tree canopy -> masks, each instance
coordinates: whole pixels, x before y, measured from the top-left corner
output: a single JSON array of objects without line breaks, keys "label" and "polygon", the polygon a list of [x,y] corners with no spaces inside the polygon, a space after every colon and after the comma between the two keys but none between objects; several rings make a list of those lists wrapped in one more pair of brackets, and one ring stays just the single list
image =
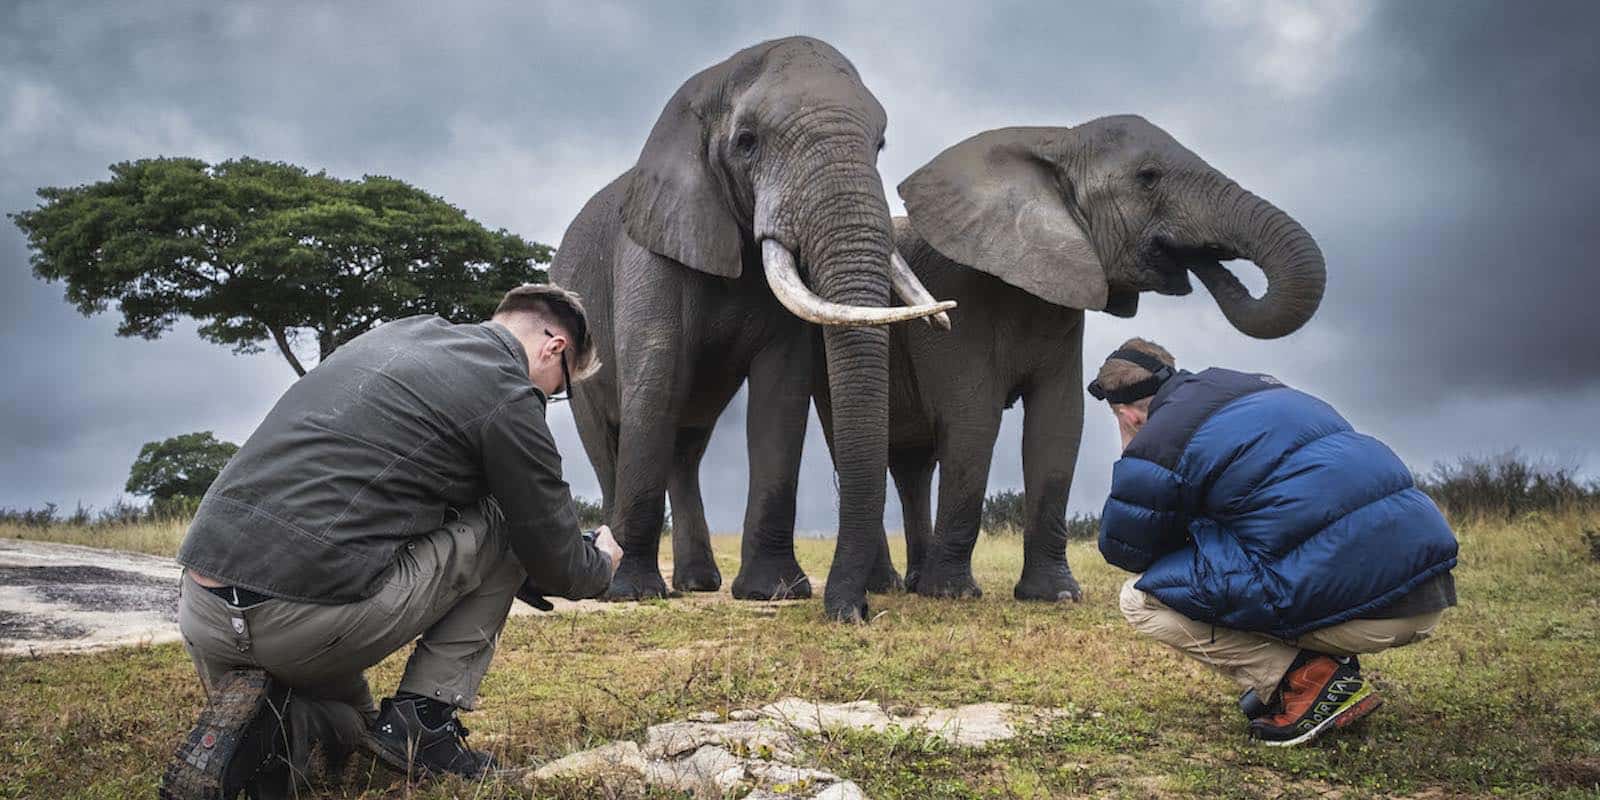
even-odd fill
[{"label": "tree canopy", "polygon": [[42,187],[39,207],[9,215],[29,239],[33,274],[46,281],[65,281],[67,298],[84,316],[102,312],[114,301],[123,315],[117,335],[158,339],[182,316],[199,320],[202,339],[231,346],[236,353],[260,352],[267,341],[273,342],[298,375],[307,371],[293,346],[305,336],[315,342],[319,359],[382,321],[427,312],[458,320],[487,318],[505,291],[522,283],[543,281],[552,249],[501,229],[492,232],[440,198],[393,178],[373,176],[347,181],[285,163],[242,158],[211,165],[193,158],[155,158],[114,164],[108,180],[72,188]]},{"label": "tree canopy", "polygon": [[233,443],[216,439],[210,430],[175,436],[162,441],[145,443],[132,466],[125,490],[131,493],[148,496],[158,503],[179,498],[199,499],[204,494],[239,448]]}]

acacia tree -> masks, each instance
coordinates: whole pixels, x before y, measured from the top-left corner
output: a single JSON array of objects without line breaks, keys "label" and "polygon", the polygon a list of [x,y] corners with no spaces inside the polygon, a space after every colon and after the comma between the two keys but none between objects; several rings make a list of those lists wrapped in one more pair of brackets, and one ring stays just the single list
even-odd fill
[{"label": "acacia tree", "polygon": [[159,516],[168,516],[185,511],[191,514],[201,498],[239,448],[233,443],[216,439],[210,430],[175,436],[161,441],[149,442],[144,445],[132,466],[125,490],[131,493],[148,496],[152,499],[152,510]]},{"label": "acacia tree", "polygon": [[430,312],[454,319],[485,319],[505,291],[521,283],[543,281],[552,249],[502,230],[490,231],[442,199],[395,179],[375,175],[347,181],[285,163],[242,158],[211,165],[192,158],[156,158],[115,164],[107,181],[69,188],[41,187],[39,207],[9,215],[28,238],[33,273],[42,280],[66,282],[66,297],[85,316],[101,312],[114,300],[123,315],[117,335],[157,339],[182,316],[201,321],[200,337],[244,353],[258,352],[271,340],[299,376],[307,371],[294,348],[305,337],[314,341],[319,359],[384,320]]}]

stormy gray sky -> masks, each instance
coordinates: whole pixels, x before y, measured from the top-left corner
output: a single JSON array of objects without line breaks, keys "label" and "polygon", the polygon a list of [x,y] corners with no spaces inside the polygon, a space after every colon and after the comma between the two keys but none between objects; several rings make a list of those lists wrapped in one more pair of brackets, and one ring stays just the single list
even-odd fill
[{"label": "stormy gray sky", "polygon": [[[1167,343],[1184,367],[1220,365],[1271,372],[1334,403],[1360,428],[1387,441],[1413,466],[1510,448],[1600,473],[1600,325],[1591,305],[1600,297],[1600,227],[1594,220],[1600,62],[1592,42],[1600,7],[1586,3],[1264,1],[931,4],[922,2],[684,3],[539,2],[365,3],[89,3],[13,0],[0,5],[0,211],[32,207],[35,187],[99,181],[113,162],[157,155],[285,160],[345,177],[390,174],[441,195],[479,220],[553,245],[585,199],[632,163],[664,100],[693,72],[759,40],[802,33],[829,40],[852,60],[889,114],[888,146],[879,163],[896,213],[902,208],[891,187],[946,146],[992,126],[1074,124],[1111,113],[1141,113],[1214,165],[1297,217],[1318,238],[1329,263],[1328,295],[1318,315],[1302,332],[1272,343],[1247,339],[1229,327],[1202,288],[1187,298],[1146,297],[1135,319],[1090,315],[1085,342],[1090,362],[1133,334]],[[142,442],[203,428],[242,442],[293,376],[279,355],[239,356],[199,340],[188,323],[156,342],[115,338],[116,314],[84,319],[62,300],[63,287],[32,278],[22,235],[7,221],[0,235],[0,506],[104,504],[116,497]],[[745,463],[742,399],[723,417],[705,462],[706,502],[713,530],[736,531],[743,515]],[[1113,419],[1091,404],[1070,507],[1098,510],[1117,450]],[[803,468],[800,527],[830,530],[836,510],[827,455],[814,420]],[[1006,415],[989,488],[1020,488],[1020,412]],[[598,495],[567,410],[550,414],[576,492]]]}]

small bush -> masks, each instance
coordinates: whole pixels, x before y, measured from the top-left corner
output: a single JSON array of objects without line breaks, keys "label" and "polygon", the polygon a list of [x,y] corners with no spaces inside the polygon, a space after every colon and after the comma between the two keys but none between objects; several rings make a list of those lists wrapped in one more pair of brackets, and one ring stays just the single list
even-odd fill
[{"label": "small bush", "polygon": [[586,530],[597,528],[606,523],[601,503],[582,497],[574,497],[578,520],[580,527]]},{"label": "small bush", "polygon": [[8,507],[0,508],[0,522],[8,523],[29,528],[45,528],[59,523],[58,513],[58,505],[46,502],[43,508],[37,509],[19,509]]},{"label": "small bush", "polygon": [[1100,516],[1096,514],[1075,514],[1068,517],[1066,522],[1067,536],[1068,541],[1076,541],[1080,540],[1093,541],[1097,540],[1100,532]]},{"label": "small bush", "polygon": [[1025,497],[1023,493],[1015,490],[1003,490],[988,496],[984,501],[981,516],[981,528],[992,535],[1013,535],[1022,533],[1026,523],[1025,514]]},{"label": "small bush", "polygon": [[[985,499],[981,519],[981,529],[989,535],[1000,536],[1020,535],[1026,528],[1026,506],[1024,493],[1013,490],[1003,490],[990,495]],[[1100,522],[1099,516],[1094,514],[1072,514],[1065,520],[1066,536],[1069,541],[1093,540],[1098,537]]]},{"label": "small bush", "polygon": [[1581,507],[1600,505],[1600,482],[1581,482],[1575,469],[1542,463],[1522,456],[1518,451],[1514,450],[1493,456],[1464,456],[1452,464],[1436,463],[1429,474],[1417,476],[1417,485],[1447,512],[1458,517],[1486,517],[1510,518],[1533,511],[1558,512]]}]

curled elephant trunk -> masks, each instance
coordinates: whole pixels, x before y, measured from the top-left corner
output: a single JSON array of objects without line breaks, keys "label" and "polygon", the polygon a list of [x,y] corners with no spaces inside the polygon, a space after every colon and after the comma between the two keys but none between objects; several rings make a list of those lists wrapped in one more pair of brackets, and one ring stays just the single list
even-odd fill
[{"label": "curled elephant trunk", "polygon": [[1267,277],[1267,289],[1261,298],[1254,298],[1238,278],[1216,261],[1189,265],[1191,270],[1207,288],[1230,323],[1241,332],[1256,338],[1268,339],[1286,336],[1303,326],[1316,312],[1324,293],[1326,278],[1325,260],[1317,243],[1297,221],[1271,204],[1234,184],[1228,186],[1217,226],[1224,248],[1254,262]]},{"label": "curled elephant trunk", "polygon": [[[821,325],[853,327],[880,325],[938,315],[956,306],[954,301],[932,302],[907,307],[872,307],[844,305],[823,299],[810,289],[799,276],[794,256],[784,245],[771,238],[762,241],[762,258],[767,281],[777,299],[790,311],[802,319]],[[909,290],[931,301],[932,297],[912,275],[914,287]],[[948,328],[948,316],[944,326]]]}]

